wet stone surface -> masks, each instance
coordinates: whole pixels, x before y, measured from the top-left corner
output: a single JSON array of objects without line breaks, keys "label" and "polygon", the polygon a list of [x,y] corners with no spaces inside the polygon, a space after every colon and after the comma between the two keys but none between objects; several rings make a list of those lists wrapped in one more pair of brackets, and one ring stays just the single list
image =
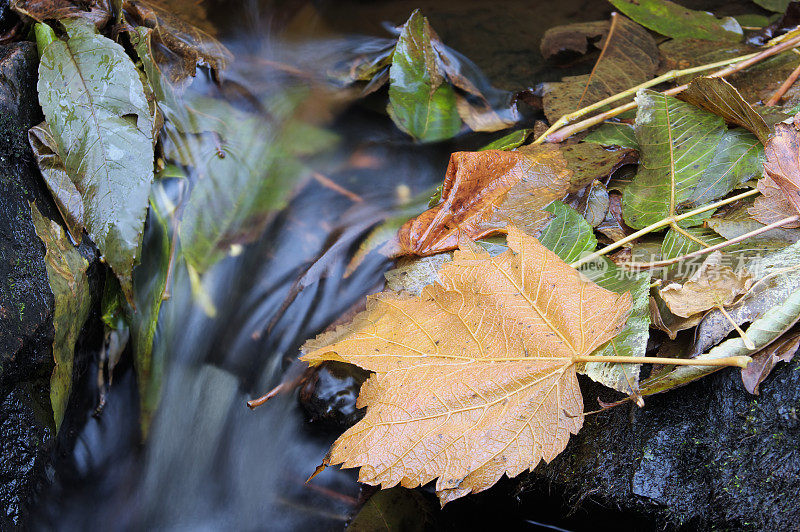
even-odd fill
[{"label": "wet stone surface", "polygon": [[369,373],[355,366],[327,361],[316,368],[312,368],[306,373],[304,381],[299,390],[298,398],[301,405],[305,411],[309,421],[327,426],[331,428],[346,428],[352,425],[362,418],[364,413],[362,409],[356,409],[356,402],[361,385],[366,379]]},{"label": "wet stone surface", "polygon": [[[631,405],[588,417],[580,434],[572,439],[566,450],[551,463],[539,466],[534,473],[520,480],[520,492],[529,495],[540,493],[562,498],[565,512],[590,503],[643,518],[657,528],[678,529],[796,530],[799,522],[800,466],[800,360],[779,365],[764,385],[760,396],[752,396],[743,389],[739,371],[728,369],[671,393],[648,397],[643,410]],[[590,386],[583,386],[587,410],[596,409],[595,397],[608,393]]]},{"label": "wet stone surface", "polygon": [[[35,43],[0,44],[0,509],[0,529],[5,530],[25,525],[36,492],[43,480],[55,441],[49,394],[49,379],[54,365],[52,352],[54,299],[48,280],[44,261],[45,247],[36,234],[31,217],[30,202],[35,202],[42,213],[53,219],[58,219],[58,213],[42,181],[28,144],[27,130],[42,120],[36,89],[38,57]],[[88,244],[82,244],[81,251],[91,262],[97,258]],[[90,279],[97,290],[97,263],[90,270]],[[76,360],[76,368],[83,366],[80,360]]]}]

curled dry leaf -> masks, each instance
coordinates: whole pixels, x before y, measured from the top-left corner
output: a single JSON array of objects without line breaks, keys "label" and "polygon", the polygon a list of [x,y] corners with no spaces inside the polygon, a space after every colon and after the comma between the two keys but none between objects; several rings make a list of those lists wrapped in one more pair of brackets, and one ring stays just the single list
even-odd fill
[{"label": "curled dry leaf", "polygon": [[693,80],[689,85],[688,89],[680,94],[681,99],[722,117],[728,123],[741,126],[753,133],[762,143],[766,144],[772,130],[762,116],[750,105],[744,99],[737,89],[725,80],[718,77],[701,77]]},{"label": "curled dry leaf", "polygon": [[582,426],[582,401],[574,364],[612,338],[624,325],[632,303],[630,293],[615,294],[590,282],[531,237],[512,227],[508,233],[508,250],[495,257],[464,240],[465,245],[439,271],[439,282],[425,287],[418,297],[379,294],[369,300],[367,310],[355,318],[352,324],[305,344],[303,360],[315,365],[329,359],[351,363],[376,373],[363,385],[357,406],[368,408],[365,418],[343,434],[333,445],[325,462],[360,468],[359,480],[372,485],[416,487],[437,478],[436,489],[443,504],[466,494],[487,489],[503,475],[514,476],[534,468],[541,459],[551,461]]},{"label": "curled dry leaf", "polygon": [[[767,144],[765,150],[764,177],[758,181],[757,188],[764,195],[758,198],[748,212],[753,218],[765,224],[773,223],[790,216],[800,214],[800,141],[798,137],[798,128],[794,125],[781,123],[776,125],[774,135]],[[785,227],[800,227],[800,222],[794,222],[783,225]]]},{"label": "curled dry leaf", "polygon": [[460,233],[474,240],[493,233],[504,233],[509,225],[515,225],[528,234],[534,234],[549,218],[549,214],[543,210],[549,203],[566,195],[570,173],[565,159],[556,146],[540,146],[525,153],[490,150],[475,152],[457,152],[452,154],[442,189],[440,203],[403,225],[400,230],[393,251],[397,254],[427,255],[456,248]]},{"label": "curled dry leaf", "polygon": [[759,395],[759,386],[769,375],[778,362],[788,362],[792,360],[800,345],[800,332],[796,331],[792,333],[789,333],[777,342],[751,355],[753,360],[747,367],[741,370],[743,384],[747,391],[755,395]]},{"label": "curled dry leaf", "polygon": [[660,290],[660,295],[672,313],[679,317],[686,318],[718,306],[728,306],[740,295],[746,292],[752,284],[751,276],[745,272],[736,272],[728,266],[722,264],[722,252],[716,251],[708,256],[699,269],[683,284],[671,283]]}]

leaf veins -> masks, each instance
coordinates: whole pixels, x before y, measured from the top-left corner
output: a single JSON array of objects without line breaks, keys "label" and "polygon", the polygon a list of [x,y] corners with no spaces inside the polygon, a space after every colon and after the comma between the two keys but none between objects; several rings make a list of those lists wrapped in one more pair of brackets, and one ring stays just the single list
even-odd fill
[{"label": "leaf veins", "polygon": [[549,461],[564,449],[571,434],[576,434],[582,425],[583,406],[574,363],[614,337],[624,324],[632,304],[630,293],[615,294],[588,281],[533,238],[512,226],[508,232],[509,250],[495,257],[468,242],[455,252],[454,259],[440,268],[438,283],[426,286],[417,298],[385,293],[370,298],[366,311],[357,316],[351,324],[306,343],[303,360],[315,365],[329,359],[355,364],[376,373],[363,385],[357,406],[367,408],[366,416],[337,440],[329,453],[329,463],[360,468],[359,481],[388,488],[399,483],[408,488],[434,480],[442,504],[467,494],[489,488],[504,474],[514,476],[534,468],[541,459]]}]

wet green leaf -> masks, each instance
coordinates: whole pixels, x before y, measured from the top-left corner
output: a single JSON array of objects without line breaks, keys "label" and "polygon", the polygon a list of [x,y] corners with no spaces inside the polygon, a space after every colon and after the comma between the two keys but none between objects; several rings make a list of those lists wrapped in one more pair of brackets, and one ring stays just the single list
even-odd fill
[{"label": "wet green leaf", "polygon": [[[650,325],[649,298],[650,272],[629,272],[617,266],[605,256],[593,263],[587,264],[590,268],[583,267],[580,271],[599,286],[617,293],[631,292],[633,307],[624,328],[606,345],[595,351],[592,355],[617,356],[644,356],[646,351]],[[629,364],[587,363],[583,371],[594,380],[624,393],[629,393],[637,389],[640,366]]]},{"label": "wet green leaf", "polygon": [[[626,223],[633,228],[640,229],[673,215],[688,210],[699,203],[707,203],[728,193],[741,183],[759,173],[762,153],[759,142],[751,134],[727,130],[722,118],[674,98],[644,89],[637,94],[638,109],[635,130],[640,149],[640,167],[633,182],[625,188],[623,199],[623,212]],[[693,226],[703,220],[703,216],[681,221],[682,226]]]},{"label": "wet green leaf", "polygon": [[181,147],[186,153],[187,160],[196,165],[197,179],[193,187],[180,224],[180,237],[183,254],[187,261],[197,272],[202,273],[227,254],[231,245],[248,242],[259,236],[275,211],[284,206],[302,168],[299,162],[283,148],[275,126],[258,116],[248,115],[221,101],[194,102],[204,107],[204,113],[224,119],[229,126],[219,134],[186,135]]},{"label": "wet green leaf", "polygon": [[350,532],[411,532],[429,530],[433,523],[436,508],[422,494],[415,490],[411,490],[397,486],[390,489],[376,491],[368,500],[345,529]]},{"label": "wet green leaf", "polygon": [[[124,291],[129,298],[131,293],[131,271],[138,259],[150,185],[153,179],[153,125],[151,113],[139,74],[121,46],[95,32],[93,26],[82,20],[72,19],[63,21],[69,33],[68,41],[54,41],[42,52],[38,89],[40,102],[55,142],[56,152],[66,172],[82,199],[83,213],[73,212],[65,218],[73,222],[83,219],[87,231],[120,281]],[[72,201],[66,204],[59,202],[62,212],[70,212],[74,191],[65,196]],[[56,200],[66,199],[56,194]]]},{"label": "wet green leaf", "polygon": [[590,133],[584,139],[584,141],[599,144],[605,146],[617,146],[639,150],[639,146],[635,136],[634,125],[620,122],[606,122]]},{"label": "wet green leaf", "polygon": [[586,253],[594,250],[598,243],[591,227],[580,214],[572,208],[559,201],[554,201],[543,210],[552,214],[552,218],[537,237],[543,245],[555,253],[566,263],[574,262]]},{"label": "wet green leaf", "polygon": [[88,262],[72,244],[59,224],[48,219],[41,214],[35,204],[31,204],[31,213],[37,234],[46,246],[45,262],[48,278],[55,302],[53,320],[54,327],[53,354],[55,365],[50,382],[50,395],[56,429],[60,427],[68,402],[72,385],[73,365],[75,344],[79,333],[88,316],[92,301],[87,274]]},{"label": "wet green leaf", "polygon": [[788,4],[793,0],[753,0],[753,2],[762,7],[766,9],[780,13],[784,13],[786,11]]},{"label": "wet green leaf", "polygon": [[84,218],[83,202],[80,194],[70,178],[60,157],[57,153],[57,144],[47,123],[43,122],[29,130],[28,135],[32,149],[43,177],[56,202],[58,208],[66,224],[73,242],[81,243]]},{"label": "wet green leaf", "polygon": [[743,32],[741,27],[737,21],[731,17],[718,18],[707,12],[688,9],[678,4],[665,0],[609,0],[611,4],[630,18],[649,29],[666,36],[676,38],[690,38],[723,41],[742,41]]},{"label": "wet green leaf", "polygon": [[758,137],[758,140],[765,144],[771,133],[771,129],[761,115],[745,101],[739,92],[727,81],[718,77],[700,77],[693,80],[685,91],[680,94],[681,99],[724,118],[727,123],[742,126]]},{"label": "wet green leaf", "polygon": [[511,150],[522,146],[526,141],[529,136],[533,133],[533,129],[521,129],[504,136],[482,147],[479,151],[490,150]]},{"label": "wet green leaf", "polygon": [[426,18],[417,10],[411,16],[404,26],[394,53],[390,74],[389,103],[387,110],[392,119],[400,129],[417,139],[424,141],[435,141],[447,139],[456,135],[461,130],[461,118],[456,107],[456,96],[452,87],[446,83],[437,61],[437,57],[431,43],[432,31]]},{"label": "wet green leaf", "polygon": [[[130,326],[134,366],[136,371],[140,405],[140,422],[143,434],[146,438],[150,423],[159,403],[165,361],[162,356],[154,356],[153,344],[159,316],[167,286],[167,279],[170,256],[170,234],[164,207],[160,207],[156,201],[152,199],[143,242],[143,261],[133,271],[133,290],[136,310],[128,308],[127,314]],[[160,185],[156,184],[153,189],[157,190]]]}]

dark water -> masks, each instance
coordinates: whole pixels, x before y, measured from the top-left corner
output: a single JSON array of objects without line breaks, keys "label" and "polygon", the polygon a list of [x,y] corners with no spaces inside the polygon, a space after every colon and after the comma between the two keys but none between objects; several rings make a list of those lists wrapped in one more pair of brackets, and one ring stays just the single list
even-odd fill
[{"label": "dark water", "polygon": [[[252,413],[244,402],[274,387],[292,367],[299,346],[366,295],[379,289],[389,262],[370,255],[353,276],[342,279],[347,260],[370,227],[386,212],[402,208],[402,197],[418,195],[441,181],[451,151],[474,148],[492,140],[490,136],[468,136],[436,146],[418,146],[400,133],[378,109],[385,104],[385,93],[357,105],[340,105],[323,90],[304,113],[341,136],[337,150],[313,161],[313,168],[364,199],[360,203],[310,180],[256,242],[219,264],[207,277],[204,285],[217,311],[213,319],[193,300],[188,278],[176,277],[172,300],[165,304],[155,346],[169,358],[160,407],[145,445],[140,442],[135,378],[129,362],[118,367],[104,413],[98,419],[90,415],[94,408],[96,368],[88,368],[75,395],[49,487],[43,493],[36,527],[44,529],[271,530],[342,530],[360,494],[353,472],[330,468],[305,486],[304,481],[319,463],[336,435],[307,424],[293,394],[283,395]],[[456,2],[375,2],[351,0],[339,2],[260,2],[254,1],[211,3],[211,19],[237,58],[225,76],[253,94],[307,90],[315,84],[290,75],[281,65],[296,65],[316,79],[357,45],[380,44],[376,39],[389,37],[381,23],[401,24],[414,8],[421,7],[444,42],[473,59],[497,88],[520,89],[565,74],[543,63],[537,48],[545,28],[569,22],[604,19],[611,12],[606,2],[570,0],[556,2],[463,0]],[[557,509],[541,501],[518,500],[503,483],[487,495],[451,504],[443,515],[443,526],[491,523],[527,529],[543,529],[539,522],[565,522]],[[327,250],[326,276],[306,288],[285,310],[281,308],[293,282]],[[581,515],[566,522],[586,525],[592,517]],[[203,91],[204,81],[198,78],[196,90]]]}]

